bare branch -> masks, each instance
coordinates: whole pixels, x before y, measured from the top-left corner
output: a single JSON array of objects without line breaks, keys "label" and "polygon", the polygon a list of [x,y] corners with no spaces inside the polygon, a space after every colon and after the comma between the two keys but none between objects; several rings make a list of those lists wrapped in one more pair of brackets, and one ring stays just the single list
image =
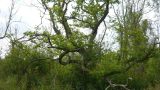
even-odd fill
[{"label": "bare branch", "polygon": [[103,21],[104,23],[105,29],[101,40],[100,43],[102,43],[102,41],[103,41],[107,30],[107,26],[105,21]]},{"label": "bare branch", "polygon": [[44,9],[48,10],[51,21],[53,25],[53,30],[54,30],[56,34],[62,34],[60,32],[57,28],[54,20],[54,16],[53,12],[48,6],[45,1],[46,0],[41,0],[42,4],[44,8]]},{"label": "bare branch", "polygon": [[13,18],[13,12],[15,4],[14,0],[12,0],[10,11],[7,23],[6,24],[5,32],[3,36],[0,37],[0,39],[2,39],[6,37],[8,31],[10,26],[11,26],[11,22]]},{"label": "bare branch", "polygon": [[127,89],[128,81],[132,79],[130,78],[128,78],[126,84],[116,84],[112,83],[112,81],[107,78],[106,77],[106,81],[110,84],[104,89],[107,90],[110,88],[120,87],[124,89],[125,90],[130,90],[128,87]]}]

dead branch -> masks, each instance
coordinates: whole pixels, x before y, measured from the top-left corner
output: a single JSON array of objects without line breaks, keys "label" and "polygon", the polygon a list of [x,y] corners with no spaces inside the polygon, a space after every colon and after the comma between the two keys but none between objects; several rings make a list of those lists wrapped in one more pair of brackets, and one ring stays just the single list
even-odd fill
[{"label": "dead branch", "polygon": [[118,84],[112,83],[112,81],[110,79],[106,78],[107,83],[110,84],[104,89],[107,90],[110,88],[120,87],[124,89],[125,90],[129,90],[131,89],[127,88],[129,80],[132,80],[132,78],[128,78],[126,84]]},{"label": "dead branch", "polygon": [[12,0],[11,7],[10,6],[10,11],[9,15],[8,20],[6,23],[6,27],[5,30],[4,35],[0,37],[0,39],[2,39],[6,37],[7,35],[7,33],[10,27],[12,22],[14,12],[13,14],[13,11],[15,6],[15,2],[16,1]]}]

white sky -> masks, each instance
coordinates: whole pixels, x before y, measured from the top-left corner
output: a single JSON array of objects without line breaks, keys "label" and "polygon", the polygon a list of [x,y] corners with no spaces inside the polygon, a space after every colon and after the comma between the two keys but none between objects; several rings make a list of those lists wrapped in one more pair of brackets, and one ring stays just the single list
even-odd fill
[{"label": "white sky", "polygon": [[[15,0],[16,4],[15,2],[15,10],[17,11],[16,16],[16,18],[17,16],[19,20],[20,18],[22,22],[28,23],[32,25],[38,24],[39,22],[39,11],[31,4],[35,4],[35,1],[37,0]],[[1,17],[6,17],[8,14],[11,3],[11,0],[0,0],[0,17],[3,18]]]},{"label": "white sky", "polygon": [[[34,27],[40,23],[40,12],[37,8],[32,5],[32,4],[36,5],[36,0],[15,0],[16,4],[15,2],[15,8],[14,12],[17,12],[15,16],[14,17],[13,21],[21,21],[19,22],[13,22],[13,26],[16,28],[18,28],[18,34],[21,34],[26,31],[29,30],[33,29]],[[3,34],[2,32],[4,31],[3,29],[5,28],[5,24],[8,18],[7,18],[9,14],[9,9],[11,5],[11,1],[13,0],[0,0],[0,36],[4,35]],[[4,53],[2,52],[6,52],[8,47],[7,48],[8,44],[9,41],[5,39],[6,40],[0,40],[0,56],[5,56],[3,55]]]}]

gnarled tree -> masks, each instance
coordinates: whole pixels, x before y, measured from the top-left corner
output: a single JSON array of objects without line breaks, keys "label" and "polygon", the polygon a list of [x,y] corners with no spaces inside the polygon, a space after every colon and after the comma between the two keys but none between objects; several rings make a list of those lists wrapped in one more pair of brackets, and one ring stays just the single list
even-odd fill
[{"label": "gnarled tree", "polygon": [[[72,64],[76,64],[79,69],[83,73],[83,77],[86,78],[90,70],[96,65],[98,60],[100,60],[104,50],[101,46],[101,40],[96,40],[97,34],[98,36],[98,31],[101,31],[100,25],[106,29],[106,18],[109,14],[109,10],[110,10],[120,9],[114,8],[116,4],[124,6],[120,8],[123,10],[119,13],[115,12],[116,22],[112,22],[116,28],[112,29],[117,31],[118,35],[119,50],[117,50],[119,57],[117,60],[124,64],[125,70],[111,72],[104,75],[106,77],[118,73],[127,72],[134,64],[139,63],[146,61],[153,56],[156,50],[156,38],[154,38],[153,43],[149,43],[149,37],[147,34],[150,28],[148,19],[142,19],[144,8],[149,1],[148,0],[144,0],[140,2],[139,0],[134,0],[130,1],[126,0],[72,0],[41,0],[40,2],[45,11],[47,11],[49,16],[49,20],[52,25],[52,32],[47,31],[41,32],[43,33],[37,31],[33,32],[26,32],[25,35],[29,37],[28,41],[30,41],[37,46],[41,48],[45,48],[46,50],[51,51],[51,59],[58,62],[60,64],[65,65]],[[83,84],[84,88],[82,89],[86,90],[86,83],[84,80]],[[82,31],[82,29],[86,30],[83,32]],[[101,24],[104,22],[104,25]]]}]

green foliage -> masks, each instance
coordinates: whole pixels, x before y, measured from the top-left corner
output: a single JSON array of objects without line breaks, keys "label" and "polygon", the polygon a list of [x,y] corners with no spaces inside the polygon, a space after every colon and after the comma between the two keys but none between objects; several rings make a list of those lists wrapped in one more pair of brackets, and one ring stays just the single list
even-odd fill
[{"label": "green foliage", "polygon": [[[17,79],[15,84],[18,85],[22,83],[26,81],[26,88],[29,89],[33,87],[34,86],[36,86],[41,83],[38,81],[38,77],[42,77],[48,73],[49,69],[48,62],[44,55],[38,51],[22,44],[22,43],[17,42],[15,45],[12,45],[10,53],[8,53],[8,54],[3,62],[4,63],[3,70],[3,71],[6,76],[4,77],[16,77],[16,79]],[[23,87],[23,84],[22,85]]]},{"label": "green foliage", "polygon": [[[127,72],[119,74],[114,74],[112,75],[108,73],[119,71],[123,71],[124,67],[122,62],[118,61],[118,58],[117,53],[113,52],[108,52],[102,56],[100,57],[102,57],[98,63],[87,73],[82,73],[85,71],[82,71],[80,67],[76,65],[69,65],[65,66],[61,65],[56,62],[47,59],[46,55],[40,51],[19,43],[19,45],[17,45],[13,48],[11,50],[8,54],[5,59],[0,62],[0,71],[4,71],[0,73],[0,83],[2,83],[2,85],[0,88],[16,90],[28,89],[29,90],[31,89],[36,90],[68,90],[79,90],[83,89],[84,84],[82,83],[85,83],[87,87],[87,90],[104,90],[106,86],[107,88],[108,83],[105,81],[104,76],[108,74],[110,79],[115,83],[124,84],[127,82],[127,78],[132,78],[128,85],[129,88],[139,90],[146,88],[150,85],[155,85],[155,83],[159,83],[160,79],[159,76],[159,72],[160,72],[158,68],[160,64],[160,63],[157,63],[157,59],[155,58],[152,59],[146,63],[142,64],[136,65],[131,69]],[[143,67],[145,71],[141,71],[141,67]],[[6,87],[9,85],[11,87]]]}]

